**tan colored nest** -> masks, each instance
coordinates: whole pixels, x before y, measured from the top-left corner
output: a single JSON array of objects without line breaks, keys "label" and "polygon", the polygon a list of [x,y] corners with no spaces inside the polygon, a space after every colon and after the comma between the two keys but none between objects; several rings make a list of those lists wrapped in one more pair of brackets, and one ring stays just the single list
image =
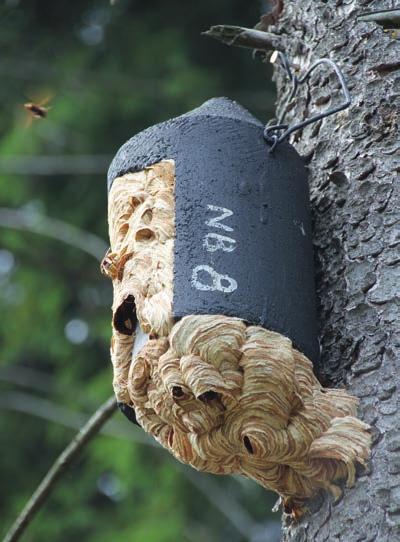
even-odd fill
[{"label": "tan colored nest", "polygon": [[[114,389],[118,400],[134,408],[138,422],[178,459],[200,470],[218,474],[242,474],[279,493],[288,509],[298,516],[303,509],[304,501],[322,488],[329,489],[337,497],[341,492],[334,480],[346,479],[349,486],[355,482],[355,464],[364,465],[369,455],[370,441],[369,426],[356,418],[358,400],[343,390],[323,389],[313,373],[311,362],[294,348],[289,338],[257,326],[248,326],[240,319],[217,315],[190,315],[175,323],[172,317],[174,218],[174,162],[163,161],[144,170],[115,179],[109,194],[109,219],[111,247],[102,264],[103,271],[111,277],[114,287],[112,357],[114,368]],[[152,338],[132,360],[135,309],[140,326]]]}]

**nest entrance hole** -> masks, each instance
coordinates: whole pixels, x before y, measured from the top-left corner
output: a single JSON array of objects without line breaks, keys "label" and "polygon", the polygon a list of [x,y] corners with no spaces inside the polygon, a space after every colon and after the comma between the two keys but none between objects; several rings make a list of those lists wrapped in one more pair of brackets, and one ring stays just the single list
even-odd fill
[{"label": "nest entrance hole", "polygon": [[137,322],[135,301],[133,295],[128,295],[121,305],[117,309],[114,315],[113,322],[114,328],[119,332],[125,335],[132,335],[135,330]]}]

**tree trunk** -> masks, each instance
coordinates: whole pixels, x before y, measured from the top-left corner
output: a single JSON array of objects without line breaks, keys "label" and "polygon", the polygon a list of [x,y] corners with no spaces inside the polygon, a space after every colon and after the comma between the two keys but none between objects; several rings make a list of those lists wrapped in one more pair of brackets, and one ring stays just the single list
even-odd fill
[{"label": "tree trunk", "polygon": [[[392,32],[385,31],[380,23],[362,21],[357,18],[370,2],[346,0],[285,0],[282,13],[269,32],[286,36],[286,55],[303,73],[318,58],[329,57],[342,68],[352,96],[352,105],[346,110],[309,126],[291,137],[291,141],[309,164],[321,343],[322,347],[322,368],[319,377],[325,385],[344,386],[360,399],[360,417],[375,428],[370,471],[359,476],[354,488],[346,491],[340,502],[334,504],[327,494],[318,509],[298,523],[285,520],[283,540],[288,541],[392,541],[400,539],[400,424],[398,404],[399,372],[395,365],[399,350],[399,339],[396,335],[398,304],[396,279],[399,275],[398,224],[400,207],[398,178],[400,149],[398,123],[400,86],[400,43]],[[321,66],[300,90],[287,117],[289,123],[297,122],[341,100],[340,90],[334,75]],[[278,92],[278,115],[284,106],[290,86],[282,68],[276,64],[275,76]],[[374,9],[391,8],[390,2],[374,2]]]}]

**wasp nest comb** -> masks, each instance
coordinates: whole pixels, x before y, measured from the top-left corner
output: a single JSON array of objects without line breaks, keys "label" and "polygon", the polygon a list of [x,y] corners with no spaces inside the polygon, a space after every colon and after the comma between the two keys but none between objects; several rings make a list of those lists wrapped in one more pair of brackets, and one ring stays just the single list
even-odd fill
[{"label": "wasp nest comb", "polygon": [[[295,514],[300,514],[306,500],[321,489],[328,489],[337,497],[341,492],[335,481],[346,478],[348,487],[354,483],[356,463],[364,465],[369,455],[370,441],[369,426],[356,418],[358,400],[343,390],[323,388],[313,374],[312,364],[286,337],[258,326],[248,325],[241,319],[220,315],[189,315],[175,322],[172,315],[174,227],[174,162],[165,160],[136,173],[129,173],[114,180],[109,195],[109,222],[111,247],[102,264],[103,271],[112,279],[114,289],[112,355],[114,370],[114,388],[118,401],[134,409],[138,423],[179,460],[199,470],[219,474],[241,474],[280,494],[286,507]],[[136,318],[142,330],[150,336],[136,356],[132,356]]]}]

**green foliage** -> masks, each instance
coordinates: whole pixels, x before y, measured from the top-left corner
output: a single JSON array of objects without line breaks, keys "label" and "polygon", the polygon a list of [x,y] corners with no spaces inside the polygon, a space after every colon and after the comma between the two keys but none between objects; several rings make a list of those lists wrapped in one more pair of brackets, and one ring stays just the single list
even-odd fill
[{"label": "green foliage", "polygon": [[[103,174],[67,173],[29,171],[15,176],[5,160],[17,156],[17,165],[25,158],[59,157],[56,166],[79,155],[112,156],[127,138],[149,125],[184,112],[215,95],[227,95],[240,101],[266,121],[273,107],[266,89],[269,76],[263,66],[254,63],[248,51],[225,48],[200,36],[200,32],[219,22],[253,25],[258,20],[259,1],[148,2],[117,0],[112,6],[108,0],[6,1],[0,7],[3,22],[0,43],[2,49],[0,99],[3,107],[0,128],[0,207],[23,209],[33,225],[43,213],[107,240],[105,169]],[[112,375],[109,355],[111,284],[101,275],[95,258],[70,245],[32,232],[6,227],[0,209],[0,387],[0,448],[2,452],[0,498],[1,534],[8,527],[61,450],[73,436],[74,430],[67,427],[76,412],[91,413],[111,394]],[[164,542],[186,540],[244,540],[235,527],[207,497],[187,479],[163,450],[129,440],[136,430],[119,415],[114,416],[129,439],[101,436],[92,442],[61,482],[26,534],[24,541],[68,541],[75,538],[87,542]],[[266,522],[273,499],[255,484],[214,477],[212,482],[239,501],[255,521]],[[52,94],[48,116],[25,127],[27,116],[22,103]],[[36,401],[49,400],[41,411]]]}]

